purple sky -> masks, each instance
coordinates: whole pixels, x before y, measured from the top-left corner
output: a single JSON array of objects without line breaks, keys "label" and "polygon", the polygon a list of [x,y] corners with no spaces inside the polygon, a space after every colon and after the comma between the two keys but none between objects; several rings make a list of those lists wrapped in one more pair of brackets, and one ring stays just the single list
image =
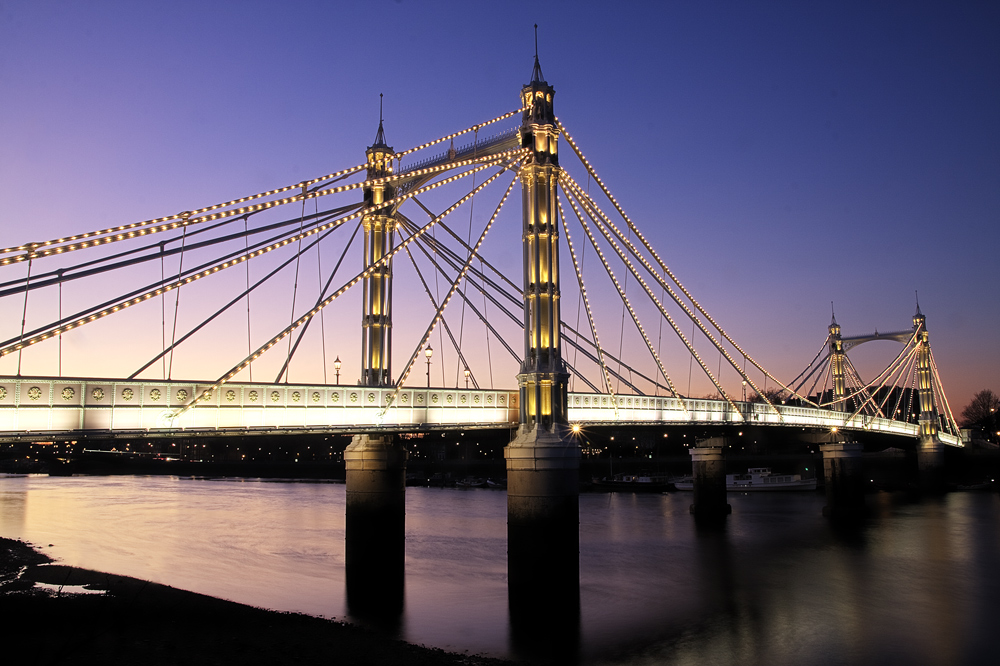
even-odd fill
[{"label": "purple sky", "polygon": [[[788,379],[806,364],[825,338],[832,300],[846,335],[909,328],[917,289],[943,380],[956,410],[981,388],[1000,390],[1000,261],[1000,10],[994,3],[679,3],[403,2],[355,3],[346,9],[324,2],[5,2],[0,10],[0,247],[165,215],[292,183],[358,164],[375,134],[379,93],[385,93],[385,129],[390,146],[403,149],[513,110],[533,63],[532,23],[539,23],[539,49],[544,75],[557,91],[556,112],[626,209],[679,277],[740,344],[777,375]],[[123,356],[145,327],[135,323],[124,334],[107,327],[65,339],[68,374],[108,374],[86,346],[109,336]],[[4,337],[19,330],[21,299],[0,300]],[[51,349],[24,355],[25,374],[52,373]],[[332,331],[327,344],[345,359],[357,356],[351,342]],[[888,345],[865,353],[873,367],[890,361],[896,350]],[[52,309],[51,303],[29,308],[29,323]],[[687,361],[675,359],[682,387],[687,383]],[[200,359],[190,356],[184,374],[198,375]],[[597,304],[617,317],[622,305],[602,300]],[[575,319],[575,296],[564,304],[564,317]],[[4,358],[0,374],[16,372],[16,361]],[[160,344],[159,308],[150,335]],[[693,394],[709,391],[695,378]],[[342,318],[359,319],[353,305]]]}]

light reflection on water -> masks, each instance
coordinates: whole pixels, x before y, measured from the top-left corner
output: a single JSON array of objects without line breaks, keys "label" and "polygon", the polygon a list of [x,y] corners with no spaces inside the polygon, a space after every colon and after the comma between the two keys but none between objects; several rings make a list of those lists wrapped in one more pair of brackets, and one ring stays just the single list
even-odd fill
[{"label": "light reflection on water", "polygon": [[[588,494],[580,497],[581,634],[585,658],[596,663],[662,664],[827,664],[854,663],[961,664],[996,663],[1000,652],[993,644],[994,623],[1000,615],[1000,501],[996,494],[956,494],[911,505],[885,494],[868,498],[874,516],[862,529],[838,531],[820,516],[824,498],[815,494],[730,495],[733,512],[722,529],[699,529],[689,515],[690,493],[664,495]],[[0,477],[0,535],[29,540],[66,564],[137,577],[263,607],[346,619],[344,564],[345,486],[334,484],[194,480],[171,477]],[[406,588],[401,633],[410,642],[509,657],[506,575],[506,495],[496,490],[406,489]]]}]

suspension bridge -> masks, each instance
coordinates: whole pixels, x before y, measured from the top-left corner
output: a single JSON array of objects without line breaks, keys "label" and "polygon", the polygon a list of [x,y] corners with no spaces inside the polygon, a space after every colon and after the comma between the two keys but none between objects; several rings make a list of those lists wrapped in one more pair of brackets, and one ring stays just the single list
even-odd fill
[{"label": "suspension bridge", "polygon": [[[621,424],[760,424],[836,431],[873,431],[958,447],[963,444],[932,353],[925,316],[918,307],[910,329],[844,337],[834,317],[819,351],[799,376],[789,381],[775,376],[738,344],[683,284],[619,203],[553,109],[554,89],[544,81],[537,56],[531,82],[522,90],[518,108],[398,152],[388,144],[382,118],[363,161],[311,179],[177,213],[0,249],[0,300],[6,321],[0,346],[0,441],[333,431],[374,434],[430,429]],[[893,341],[899,351],[882,370],[865,379],[847,354],[851,348],[873,341]],[[351,342],[357,375],[327,357],[332,339]],[[90,360],[88,377],[63,373],[64,343]],[[146,351],[149,358],[112,378],[99,371]],[[712,393],[698,398],[690,390],[695,369]],[[520,216],[504,205],[519,185],[522,203]],[[186,353],[198,376],[175,377]],[[92,352],[86,347],[96,337],[115,340]],[[515,369],[494,381],[494,365]],[[310,381],[289,380],[301,368]],[[29,375],[27,368],[44,366],[51,371]],[[432,378],[432,361],[442,378]]]}]

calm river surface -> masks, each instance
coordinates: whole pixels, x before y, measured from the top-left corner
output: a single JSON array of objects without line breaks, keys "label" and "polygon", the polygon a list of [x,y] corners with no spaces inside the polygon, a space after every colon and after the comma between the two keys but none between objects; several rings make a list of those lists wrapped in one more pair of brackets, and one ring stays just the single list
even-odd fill
[{"label": "calm river surface", "polygon": [[[812,493],[730,495],[733,511],[723,530],[698,530],[688,511],[691,494],[585,494],[580,497],[581,651],[586,662],[604,664],[1000,664],[1000,495],[960,493],[912,504],[887,494],[868,497],[874,516],[857,531],[837,531],[821,515],[824,497]],[[261,607],[346,619],[344,545],[345,486],[340,484],[188,479],[173,477],[28,477],[0,477],[0,535],[30,541],[63,563],[145,579]],[[506,578],[506,494],[500,490],[406,489],[405,609],[399,633],[408,641],[447,649],[510,657]]]}]

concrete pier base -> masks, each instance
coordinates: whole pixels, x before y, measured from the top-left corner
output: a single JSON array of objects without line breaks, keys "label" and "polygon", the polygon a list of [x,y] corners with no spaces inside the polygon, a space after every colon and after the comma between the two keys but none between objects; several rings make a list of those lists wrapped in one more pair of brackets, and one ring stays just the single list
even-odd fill
[{"label": "concrete pier base", "polygon": [[720,519],[731,513],[731,507],[726,500],[726,477],[722,438],[714,438],[700,443],[689,450],[692,460],[692,467],[694,503],[690,507],[690,512],[700,519]]},{"label": "concrete pier base", "polygon": [[514,441],[505,449],[508,477],[508,591],[512,643],[516,652],[529,659],[548,661],[555,657],[570,664],[578,651],[580,614],[579,587],[579,446],[543,429],[522,427]]},{"label": "concrete pier base", "polygon": [[931,493],[941,493],[945,491],[944,458],[944,444],[934,437],[922,437],[919,441],[916,448],[919,486],[922,492]]},{"label": "concrete pier base", "polygon": [[823,509],[823,515],[835,520],[849,520],[864,517],[867,513],[862,462],[863,445],[856,442],[821,443],[820,448],[823,460],[825,491],[827,504]]},{"label": "concrete pier base", "polygon": [[346,475],[346,524],[345,569],[348,611],[353,616],[388,629],[398,626],[403,608],[404,580],[405,490],[406,451],[402,446],[394,443],[391,436],[356,435],[345,451]]}]

